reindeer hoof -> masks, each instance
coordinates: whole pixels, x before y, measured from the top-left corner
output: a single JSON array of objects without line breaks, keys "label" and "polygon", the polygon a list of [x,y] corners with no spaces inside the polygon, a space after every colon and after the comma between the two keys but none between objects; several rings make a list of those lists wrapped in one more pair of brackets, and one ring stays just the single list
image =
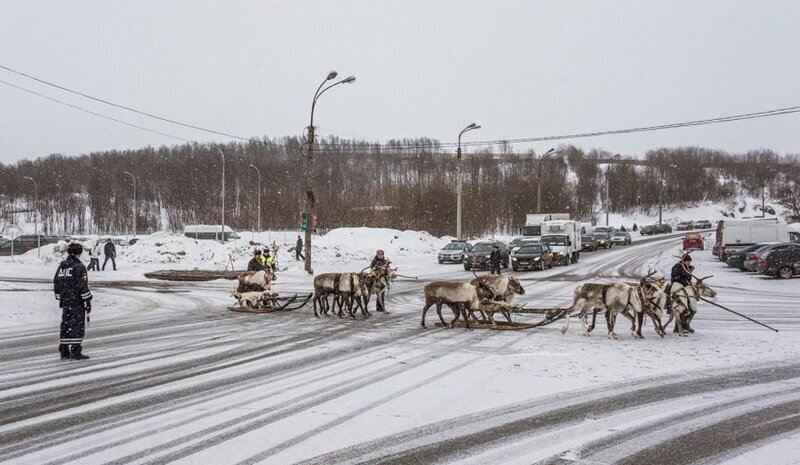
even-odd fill
[{"label": "reindeer hoof", "polygon": [[565,334],[567,330],[568,329],[562,328],[561,331],[562,334]]},{"label": "reindeer hoof", "polygon": [[585,332],[584,330],[583,336],[588,337],[592,336],[590,334],[590,332],[586,331]]}]

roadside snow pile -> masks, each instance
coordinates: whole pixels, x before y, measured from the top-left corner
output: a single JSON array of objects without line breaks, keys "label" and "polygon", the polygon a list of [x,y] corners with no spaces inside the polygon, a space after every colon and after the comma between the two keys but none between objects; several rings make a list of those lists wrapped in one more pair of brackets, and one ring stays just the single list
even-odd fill
[{"label": "roadside snow pile", "polygon": [[312,243],[316,259],[345,260],[349,261],[371,259],[374,255],[376,250],[383,249],[389,258],[393,256],[422,255],[435,254],[450,241],[451,237],[437,238],[424,231],[402,231],[394,229],[361,227],[363,228],[340,228],[332,230],[325,235],[317,238]]},{"label": "roadside snow pile", "polygon": [[123,249],[118,248],[118,254],[127,261],[135,263],[178,263],[186,267],[201,269],[217,269],[224,268],[231,258],[236,262],[250,254],[250,247],[243,245],[236,245],[232,243],[223,244],[210,240],[196,240],[180,234],[162,232],[158,232],[147,237],[143,237],[136,243]]},{"label": "roadside snow pile", "polygon": [[19,256],[19,258],[15,257],[13,261],[30,264],[57,264],[67,258],[67,244],[63,241],[56,244],[51,244],[43,245],[38,253],[36,248],[30,250]]}]

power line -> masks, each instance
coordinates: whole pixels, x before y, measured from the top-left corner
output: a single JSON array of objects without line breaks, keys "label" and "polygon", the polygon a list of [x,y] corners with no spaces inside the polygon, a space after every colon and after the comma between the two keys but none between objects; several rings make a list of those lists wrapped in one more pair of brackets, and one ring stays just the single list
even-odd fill
[{"label": "power line", "polygon": [[[485,140],[462,142],[460,146],[471,146],[494,145],[503,143],[516,144],[594,137],[607,135],[637,133],[686,127],[715,124],[800,113],[800,106],[793,106],[784,108],[698,120],[639,127],[560,135],[524,138],[505,139]],[[431,149],[433,145],[437,148],[457,147],[457,142],[445,142],[436,144],[416,145],[404,145],[397,147],[382,147],[381,150],[394,151]],[[318,149],[318,151],[334,151],[339,149],[329,146]],[[367,143],[366,145],[375,145]]]},{"label": "power line", "polygon": [[92,96],[42,79],[0,64],[0,68],[24,77],[55,88],[68,92],[111,106],[133,112],[138,114],[170,123],[214,134],[247,141],[252,138],[243,137],[186,123],[163,117],[109,101],[104,99]]},{"label": "power line", "polygon": [[4,84],[22,91],[59,104],[106,119],[128,126],[167,137],[186,142],[192,142],[191,140],[169,134],[134,124],[92,111],[48,96],[39,93],[8,82],[0,79],[0,83]]}]

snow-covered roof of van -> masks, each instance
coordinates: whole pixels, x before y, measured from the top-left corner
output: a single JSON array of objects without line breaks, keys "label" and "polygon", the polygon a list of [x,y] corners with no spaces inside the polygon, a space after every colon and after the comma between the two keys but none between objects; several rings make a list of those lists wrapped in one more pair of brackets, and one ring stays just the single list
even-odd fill
[{"label": "snow-covered roof of van", "polygon": [[[218,223],[217,225],[186,225],[183,233],[215,233],[220,232],[221,227]],[[227,225],[223,227],[225,232],[235,232]]]}]

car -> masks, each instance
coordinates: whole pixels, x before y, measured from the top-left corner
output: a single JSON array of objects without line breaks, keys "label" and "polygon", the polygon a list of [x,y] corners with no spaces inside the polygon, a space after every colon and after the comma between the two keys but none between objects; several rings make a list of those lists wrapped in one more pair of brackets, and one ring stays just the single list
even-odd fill
[{"label": "car", "polygon": [[800,244],[793,244],[788,247],[770,251],[762,255],[762,259],[760,265],[760,273],[783,279],[787,279],[800,274]]},{"label": "car", "polygon": [[769,243],[757,250],[749,253],[745,258],[744,265],[747,271],[758,272],[761,270],[761,262],[768,253],[777,250],[781,250],[795,246],[800,247],[800,244],[789,243],[785,242],[779,242],[775,243]]},{"label": "car", "polygon": [[128,241],[124,240],[126,239],[116,238],[114,238],[110,241],[117,246],[125,247],[125,246],[129,245]]},{"label": "car", "polygon": [[658,233],[672,233],[673,229],[670,224],[665,223],[663,223],[659,225],[658,224],[657,229]]},{"label": "car", "polygon": [[526,270],[542,270],[553,267],[553,253],[547,245],[530,243],[524,243],[518,250],[512,253],[511,258],[511,262],[513,271]]},{"label": "car", "polygon": [[645,235],[649,235],[658,234],[659,230],[658,225],[649,225],[642,227],[640,230],[640,235],[645,236]]},{"label": "car", "polygon": [[30,250],[35,249],[40,245],[42,246],[50,244],[55,244],[59,242],[58,238],[55,236],[48,236],[40,235],[37,240],[37,235],[21,235],[0,245],[0,256],[12,255],[12,246],[14,255],[22,254]]},{"label": "car", "polygon": [[128,241],[128,245],[133,245],[139,241],[139,238],[133,238]]},{"label": "car", "polygon": [[712,229],[712,223],[708,220],[701,220],[697,221],[692,222],[692,228],[695,229]]},{"label": "car", "polygon": [[469,243],[465,241],[454,240],[449,243],[441,250],[439,252],[437,258],[439,264],[452,263],[462,263],[465,249],[468,250],[471,246]]},{"label": "car", "polygon": [[593,235],[581,235],[581,251],[596,251],[599,247],[598,241],[594,237]]},{"label": "car", "polygon": [[486,240],[478,242],[472,246],[469,250],[464,250],[464,256],[463,261],[464,269],[468,271],[473,269],[489,269],[490,265],[489,261],[489,257],[495,245],[498,246],[501,256],[501,266],[508,269],[510,262],[510,250],[507,244],[501,241]]},{"label": "car", "polygon": [[597,242],[598,246],[599,247],[607,249],[613,246],[612,240],[612,232],[607,229],[603,229],[599,231],[596,228],[592,235]]},{"label": "car", "polygon": [[529,243],[540,243],[541,237],[539,236],[523,236],[513,239],[509,245],[512,253],[524,244]]},{"label": "car", "polygon": [[620,230],[616,230],[612,235],[611,240],[612,244],[631,245],[632,241],[630,234],[626,231]]},{"label": "car", "polygon": [[692,250],[704,250],[704,241],[703,236],[698,233],[687,233],[684,237],[682,242],[682,246],[683,250],[687,251]]},{"label": "car", "polygon": [[738,251],[731,252],[728,256],[726,263],[729,267],[736,268],[742,271],[748,271],[744,264],[747,255],[769,244],[770,243],[759,243],[745,248]]},{"label": "car", "polygon": [[687,231],[692,229],[693,225],[692,221],[682,221],[677,224],[675,229],[678,231]]}]

